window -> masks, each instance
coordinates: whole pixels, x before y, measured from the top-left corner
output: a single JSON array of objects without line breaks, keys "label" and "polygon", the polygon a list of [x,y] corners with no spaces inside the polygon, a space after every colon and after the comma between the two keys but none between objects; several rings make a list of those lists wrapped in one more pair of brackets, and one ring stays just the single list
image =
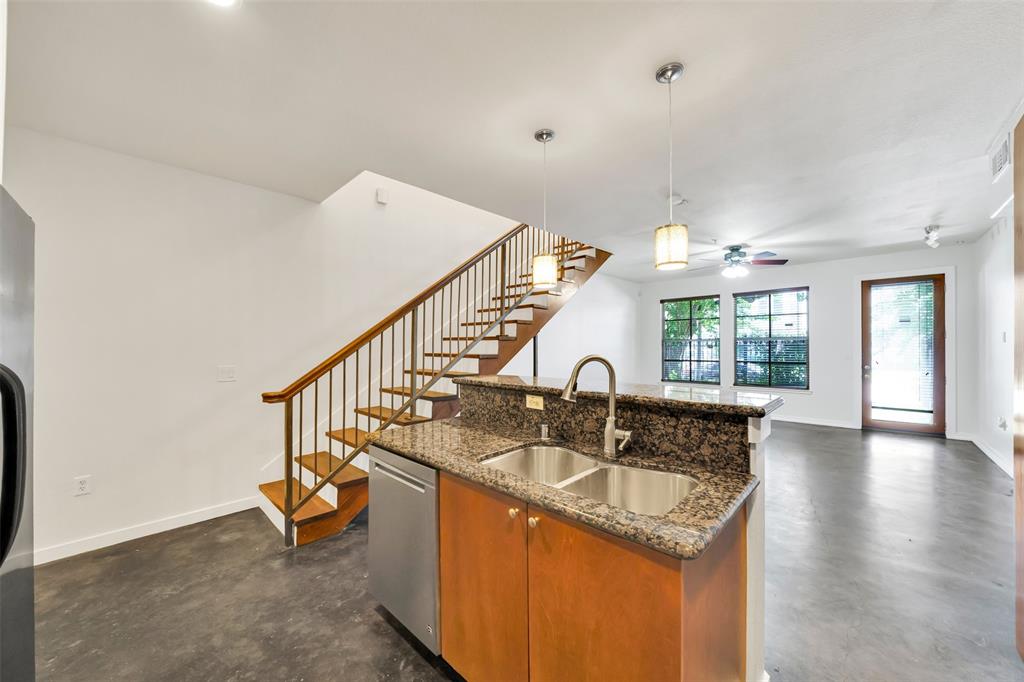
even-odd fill
[{"label": "window", "polygon": [[662,380],[667,381],[691,382],[718,384],[720,380],[719,346],[720,308],[718,296],[663,300],[663,327]]},{"label": "window", "polygon": [[735,348],[735,384],[741,386],[759,386],[807,389],[809,385],[808,366],[808,287],[801,288],[734,294],[736,331]]}]

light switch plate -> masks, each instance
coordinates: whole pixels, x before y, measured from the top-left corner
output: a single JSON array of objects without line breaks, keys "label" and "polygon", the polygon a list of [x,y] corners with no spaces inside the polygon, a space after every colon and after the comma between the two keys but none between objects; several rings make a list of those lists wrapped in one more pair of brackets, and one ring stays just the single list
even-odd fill
[{"label": "light switch plate", "polygon": [[529,409],[544,410],[544,396],[527,394],[526,397],[526,407]]},{"label": "light switch plate", "polygon": [[217,367],[217,382],[232,382],[236,381],[236,365],[221,365]]}]

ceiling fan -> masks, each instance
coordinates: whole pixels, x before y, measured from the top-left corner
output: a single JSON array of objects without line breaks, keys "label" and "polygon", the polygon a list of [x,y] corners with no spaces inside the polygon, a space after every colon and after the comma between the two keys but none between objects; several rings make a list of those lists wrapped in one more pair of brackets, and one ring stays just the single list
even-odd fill
[{"label": "ceiling fan", "polygon": [[725,262],[722,266],[722,275],[728,278],[745,277],[749,271],[747,266],[772,266],[785,265],[789,259],[771,258],[778,255],[770,251],[762,251],[749,257],[743,249],[750,246],[743,244],[727,246],[723,258]]}]

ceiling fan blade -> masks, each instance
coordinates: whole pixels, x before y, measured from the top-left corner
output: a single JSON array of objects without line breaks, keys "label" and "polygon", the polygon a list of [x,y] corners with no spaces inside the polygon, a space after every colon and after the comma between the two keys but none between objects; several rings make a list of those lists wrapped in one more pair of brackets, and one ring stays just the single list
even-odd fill
[{"label": "ceiling fan blade", "polygon": [[689,267],[683,270],[682,273],[687,273],[705,270],[719,267],[723,267],[725,266],[707,265],[703,265],[699,267]]},{"label": "ceiling fan blade", "polygon": [[783,265],[788,263],[788,259],[755,259],[751,261],[751,264],[756,265]]},{"label": "ceiling fan blade", "polygon": [[754,259],[770,258],[777,255],[776,253],[769,251],[763,251],[758,253],[753,256]]}]

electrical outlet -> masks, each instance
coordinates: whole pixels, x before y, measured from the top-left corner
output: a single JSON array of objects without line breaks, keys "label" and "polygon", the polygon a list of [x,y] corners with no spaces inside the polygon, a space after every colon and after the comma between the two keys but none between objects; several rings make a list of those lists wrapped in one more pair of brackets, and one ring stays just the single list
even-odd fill
[{"label": "electrical outlet", "polygon": [[544,410],[544,396],[527,394],[526,397],[526,407],[529,409]]},{"label": "electrical outlet", "polygon": [[217,382],[236,382],[236,365],[221,365],[217,367]]},{"label": "electrical outlet", "polygon": [[85,475],[73,478],[73,488],[72,492],[73,496],[89,495],[92,491],[91,475]]}]

